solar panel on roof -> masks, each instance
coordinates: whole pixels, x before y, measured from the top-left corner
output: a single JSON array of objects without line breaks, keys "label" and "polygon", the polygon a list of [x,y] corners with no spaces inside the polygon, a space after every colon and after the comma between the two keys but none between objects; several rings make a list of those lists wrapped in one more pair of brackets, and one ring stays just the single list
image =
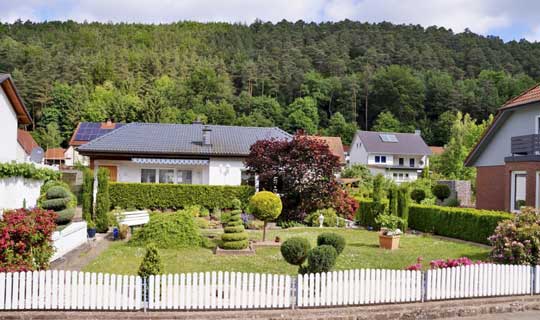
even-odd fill
[{"label": "solar panel on roof", "polygon": [[380,137],[383,142],[390,142],[394,143],[398,142],[398,141],[397,137],[393,134],[379,134]]}]

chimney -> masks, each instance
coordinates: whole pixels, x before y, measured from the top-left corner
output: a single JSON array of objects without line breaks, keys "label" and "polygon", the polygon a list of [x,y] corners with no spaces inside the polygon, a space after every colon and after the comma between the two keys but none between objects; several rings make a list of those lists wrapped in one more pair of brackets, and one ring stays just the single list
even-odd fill
[{"label": "chimney", "polygon": [[197,119],[192,122],[192,124],[196,125],[200,124],[204,124],[203,123],[200,118],[200,116],[198,116]]},{"label": "chimney", "polygon": [[204,126],[202,130],[202,141],[203,145],[211,145],[210,135],[212,130],[212,129],[207,126]]},{"label": "chimney", "polygon": [[115,123],[110,119],[109,119],[105,122],[101,123],[101,128],[104,129],[111,129],[115,128]]},{"label": "chimney", "polygon": [[414,133],[415,133],[415,135],[421,136],[421,130],[417,129],[416,129]]}]

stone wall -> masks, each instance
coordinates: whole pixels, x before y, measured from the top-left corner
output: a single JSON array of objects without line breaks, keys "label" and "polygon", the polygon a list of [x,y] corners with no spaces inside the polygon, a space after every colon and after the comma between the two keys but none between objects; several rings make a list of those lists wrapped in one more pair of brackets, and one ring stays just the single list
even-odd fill
[{"label": "stone wall", "polygon": [[473,206],[472,195],[472,190],[470,181],[466,180],[439,180],[437,184],[443,184],[447,185],[450,189],[451,193],[448,199],[457,198],[461,206],[465,207],[469,207]]}]

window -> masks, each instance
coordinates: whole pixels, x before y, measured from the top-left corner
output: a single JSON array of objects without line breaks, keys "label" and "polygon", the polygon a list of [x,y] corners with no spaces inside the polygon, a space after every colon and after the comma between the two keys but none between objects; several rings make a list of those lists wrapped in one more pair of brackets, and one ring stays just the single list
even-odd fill
[{"label": "window", "polygon": [[144,183],[155,183],[156,181],[156,170],[154,169],[141,169],[141,182]]},{"label": "window", "polygon": [[526,172],[518,171],[520,172],[512,172],[511,193],[511,201],[512,211],[519,211],[526,203],[526,179],[527,177]]},{"label": "window", "polygon": [[192,171],[190,170],[177,170],[177,183],[180,184],[192,184]]},{"label": "window", "polygon": [[397,178],[398,174],[397,176],[397,173],[393,173],[393,177],[396,178]]},{"label": "window", "polygon": [[175,174],[174,173],[174,169],[159,169],[159,183],[174,183],[174,178]]},{"label": "window", "polygon": [[386,156],[381,156],[381,163],[386,163]]},{"label": "window", "polygon": [[402,166],[404,165],[404,158],[399,158],[399,165]]},{"label": "window", "polygon": [[241,185],[255,186],[255,178],[254,176],[247,173],[247,171],[243,170],[241,172]]},{"label": "window", "polygon": [[375,163],[380,163],[380,156],[375,156]]},{"label": "window", "polygon": [[414,158],[410,158],[409,161],[409,165],[410,167],[414,167],[415,165],[415,160]]},{"label": "window", "polygon": [[383,142],[390,142],[394,143],[398,142],[398,141],[397,137],[393,134],[379,134],[380,137]]}]

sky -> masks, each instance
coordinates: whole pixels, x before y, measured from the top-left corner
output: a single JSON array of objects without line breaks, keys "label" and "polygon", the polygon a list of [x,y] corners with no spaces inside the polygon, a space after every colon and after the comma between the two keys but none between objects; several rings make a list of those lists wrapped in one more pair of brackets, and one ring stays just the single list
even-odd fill
[{"label": "sky", "polygon": [[78,0],[20,0],[14,1],[0,0],[0,22],[12,22],[18,19],[35,21],[68,20],[79,21],[165,23],[186,20],[205,22],[212,21],[250,23],[257,19],[274,22],[284,19],[291,21],[302,20],[307,22],[338,21],[345,19],[366,22],[378,22],[387,21],[398,24],[418,24],[426,27],[435,25],[450,28],[457,33],[467,28],[476,33],[499,36],[506,41],[525,39],[532,41],[540,41],[540,21],[538,13],[540,9],[540,1],[536,0],[367,0]]}]

